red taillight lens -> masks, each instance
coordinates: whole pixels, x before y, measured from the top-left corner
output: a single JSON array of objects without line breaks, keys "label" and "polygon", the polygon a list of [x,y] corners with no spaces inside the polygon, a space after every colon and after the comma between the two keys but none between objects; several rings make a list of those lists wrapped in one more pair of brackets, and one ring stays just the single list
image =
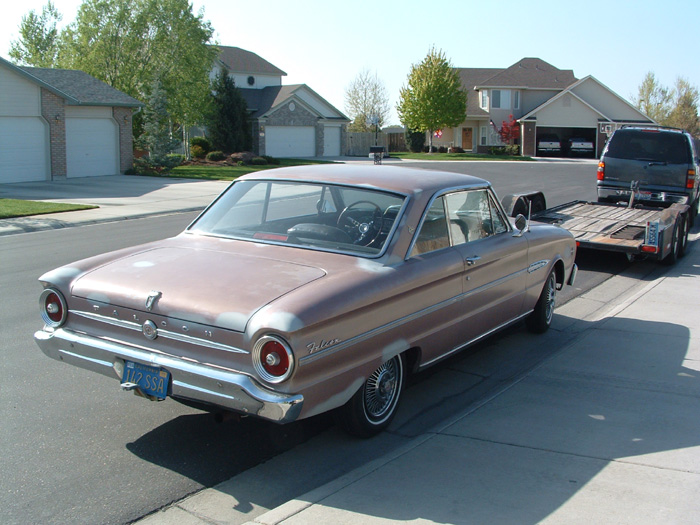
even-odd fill
[{"label": "red taillight lens", "polygon": [[601,161],[598,165],[597,172],[597,180],[600,181],[604,180],[605,174],[605,163]]},{"label": "red taillight lens", "polygon": [[272,383],[278,383],[284,381],[291,375],[294,365],[294,358],[291,350],[285,342],[278,338],[271,336],[265,336],[256,342],[253,351],[253,355],[254,367],[263,380]]},{"label": "red taillight lens", "polygon": [[687,189],[693,189],[695,185],[696,173],[694,169],[688,169],[687,172],[687,181],[686,185]]},{"label": "red taillight lens", "polygon": [[62,325],[65,321],[67,313],[67,308],[64,300],[60,292],[49,288],[44,290],[40,297],[40,312],[42,319],[46,325],[56,328]]}]

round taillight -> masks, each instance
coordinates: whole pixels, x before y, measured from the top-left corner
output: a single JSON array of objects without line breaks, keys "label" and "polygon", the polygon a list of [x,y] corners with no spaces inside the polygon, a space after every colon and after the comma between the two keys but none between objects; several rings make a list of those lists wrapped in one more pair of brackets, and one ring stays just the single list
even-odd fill
[{"label": "round taillight", "polygon": [[40,297],[40,312],[42,319],[46,325],[55,328],[61,326],[65,321],[67,314],[67,309],[65,301],[59,291],[48,288],[44,290]]},{"label": "round taillight", "polygon": [[294,358],[291,350],[287,344],[282,340],[273,336],[265,336],[257,341],[253,349],[253,355],[254,367],[263,380],[270,383],[279,383],[287,379],[291,375],[294,365]]}]

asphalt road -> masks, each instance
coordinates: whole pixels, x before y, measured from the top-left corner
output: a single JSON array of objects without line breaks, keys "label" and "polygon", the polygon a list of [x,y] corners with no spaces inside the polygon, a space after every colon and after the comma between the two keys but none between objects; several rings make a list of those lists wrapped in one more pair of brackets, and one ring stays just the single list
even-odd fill
[{"label": "asphalt road", "polygon": [[[554,330],[546,346],[517,326],[417,377],[407,391],[402,422],[392,434],[366,443],[351,440],[336,431],[327,415],[284,428],[250,419],[216,423],[213,417],[169,400],[155,404],[122,392],[113,380],[46,359],[33,342],[32,333],[40,327],[37,304],[40,287],[36,280],[43,272],[83,257],[176,234],[194,217],[193,213],[0,237],[0,288],[3,292],[0,307],[0,421],[0,443],[4,451],[0,459],[0,521],[7,523],[127,523],[203,487],[211,486],[272,458],[282,466],[286,455],[274,457],[311,438],[314,442],[313,457],[325,459],[305,463],[305,469],[289,472],[295,483],[270,482],[269,490],[260,490],[248,506],[271,507],[344,473],[431,426],[454,410],[455,404],[473,403],[495,386],[529,369],[569,339],[567,332]],[[552,206],[573,199],[594,197],[595,165],[590,163],[557,165],[553,163],[442,163],[440,169],[462,170],[491,179],[499,195],[543,186]],[[581,253],[579,260],[581,270],[577,284],[559,297],[563,301],[601,282],[630,265],[622,256]],[[471,386],[457,380],[463,371],[476,369],[483,380]],[[657,266],[651,263],[635,263],[635,270],[641,278]],[[503,359],[518,348],[517,358]],[[345,454],[334,453],[341,447]]]}]

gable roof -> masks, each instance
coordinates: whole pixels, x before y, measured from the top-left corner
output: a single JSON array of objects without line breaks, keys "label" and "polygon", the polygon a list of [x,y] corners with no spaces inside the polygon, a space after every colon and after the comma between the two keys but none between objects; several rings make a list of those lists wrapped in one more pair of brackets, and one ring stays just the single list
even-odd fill
[{"label": "gable roof", "polygon": [[132,97],[89,75],[83,71],[47,68],[38,68],[22,66],[17,66],[5,60],[0,57],[0,65],[4,65],[28,80],[52,92],[65,100],[67,105],[108,106],[135,107],[141,107],[145,105]]},{"label": "gable roof", "polygon": [[312,95],[336,113],[336,117],[323,116],[324,119],[336,119],[349,122],[347,117],[305,84],[298,84],[294,85],[270,86],[261,89],[239,88],[253,119],[263,117],[270,112],[286,102],[291,98],[298,97],[298,92],[302,90]]},{"label": "gable roof", "polygon": [[578,81],[571,70],[561,70],[538,58],[523,58],[515,64],[476,84],[474,88],[500,88],[498,87],[529,89],[563,89]]},{"label": "gable roof", "polygon": [[477,85],[481,83],[485,80],[492,77],[503,70],[498,68],[457,68],[462,84],[468,90],[467,101],[467,117],[476,116],[488,117],[489,113],[481,108],[479,102],[478,95],[472,93]]},{"label": "gable roof", "polygon": [[228,69],[230,73],[253,73],[278,76],[286,76],[286,73],[258,55],[252,52],[237,47],[225,46],[217,46],[219,50],[219,55],[217,60]]}]

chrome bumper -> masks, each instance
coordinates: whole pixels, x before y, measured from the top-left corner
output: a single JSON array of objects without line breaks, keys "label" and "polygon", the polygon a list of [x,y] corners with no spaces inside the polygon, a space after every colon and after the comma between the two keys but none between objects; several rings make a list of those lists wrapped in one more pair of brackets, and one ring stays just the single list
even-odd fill
[{"label": "chrome bumper", "polygon": [[[688,196],[686,195],[660,191],[643,190],[635,194],[635,202],[640,203],[652,203],[657,205],[668,206],[675,203],[682,204],[687,204]],[[597,189],[597,194],[599,198],[616,200],[629,201],[632,192],[628,189],[599,186]]]},{"label": "chrome bumper", "polygon": [[176,357],[154,353],[143,349],[79,334],[62,328],[54,331],[39,330],[34,335],[34,339],[43,352],[49,357],[120,380],[119,370],[123,370],[123,360],[129,360],[152,366],[162,367],[170,372],[172,380],[170,396],[210,404],[241,413],[255,416],[279,423],[287,423],[297,419],[303,404],[303,396],[282,394],[265,389],[248,376],[180,359]]}]

